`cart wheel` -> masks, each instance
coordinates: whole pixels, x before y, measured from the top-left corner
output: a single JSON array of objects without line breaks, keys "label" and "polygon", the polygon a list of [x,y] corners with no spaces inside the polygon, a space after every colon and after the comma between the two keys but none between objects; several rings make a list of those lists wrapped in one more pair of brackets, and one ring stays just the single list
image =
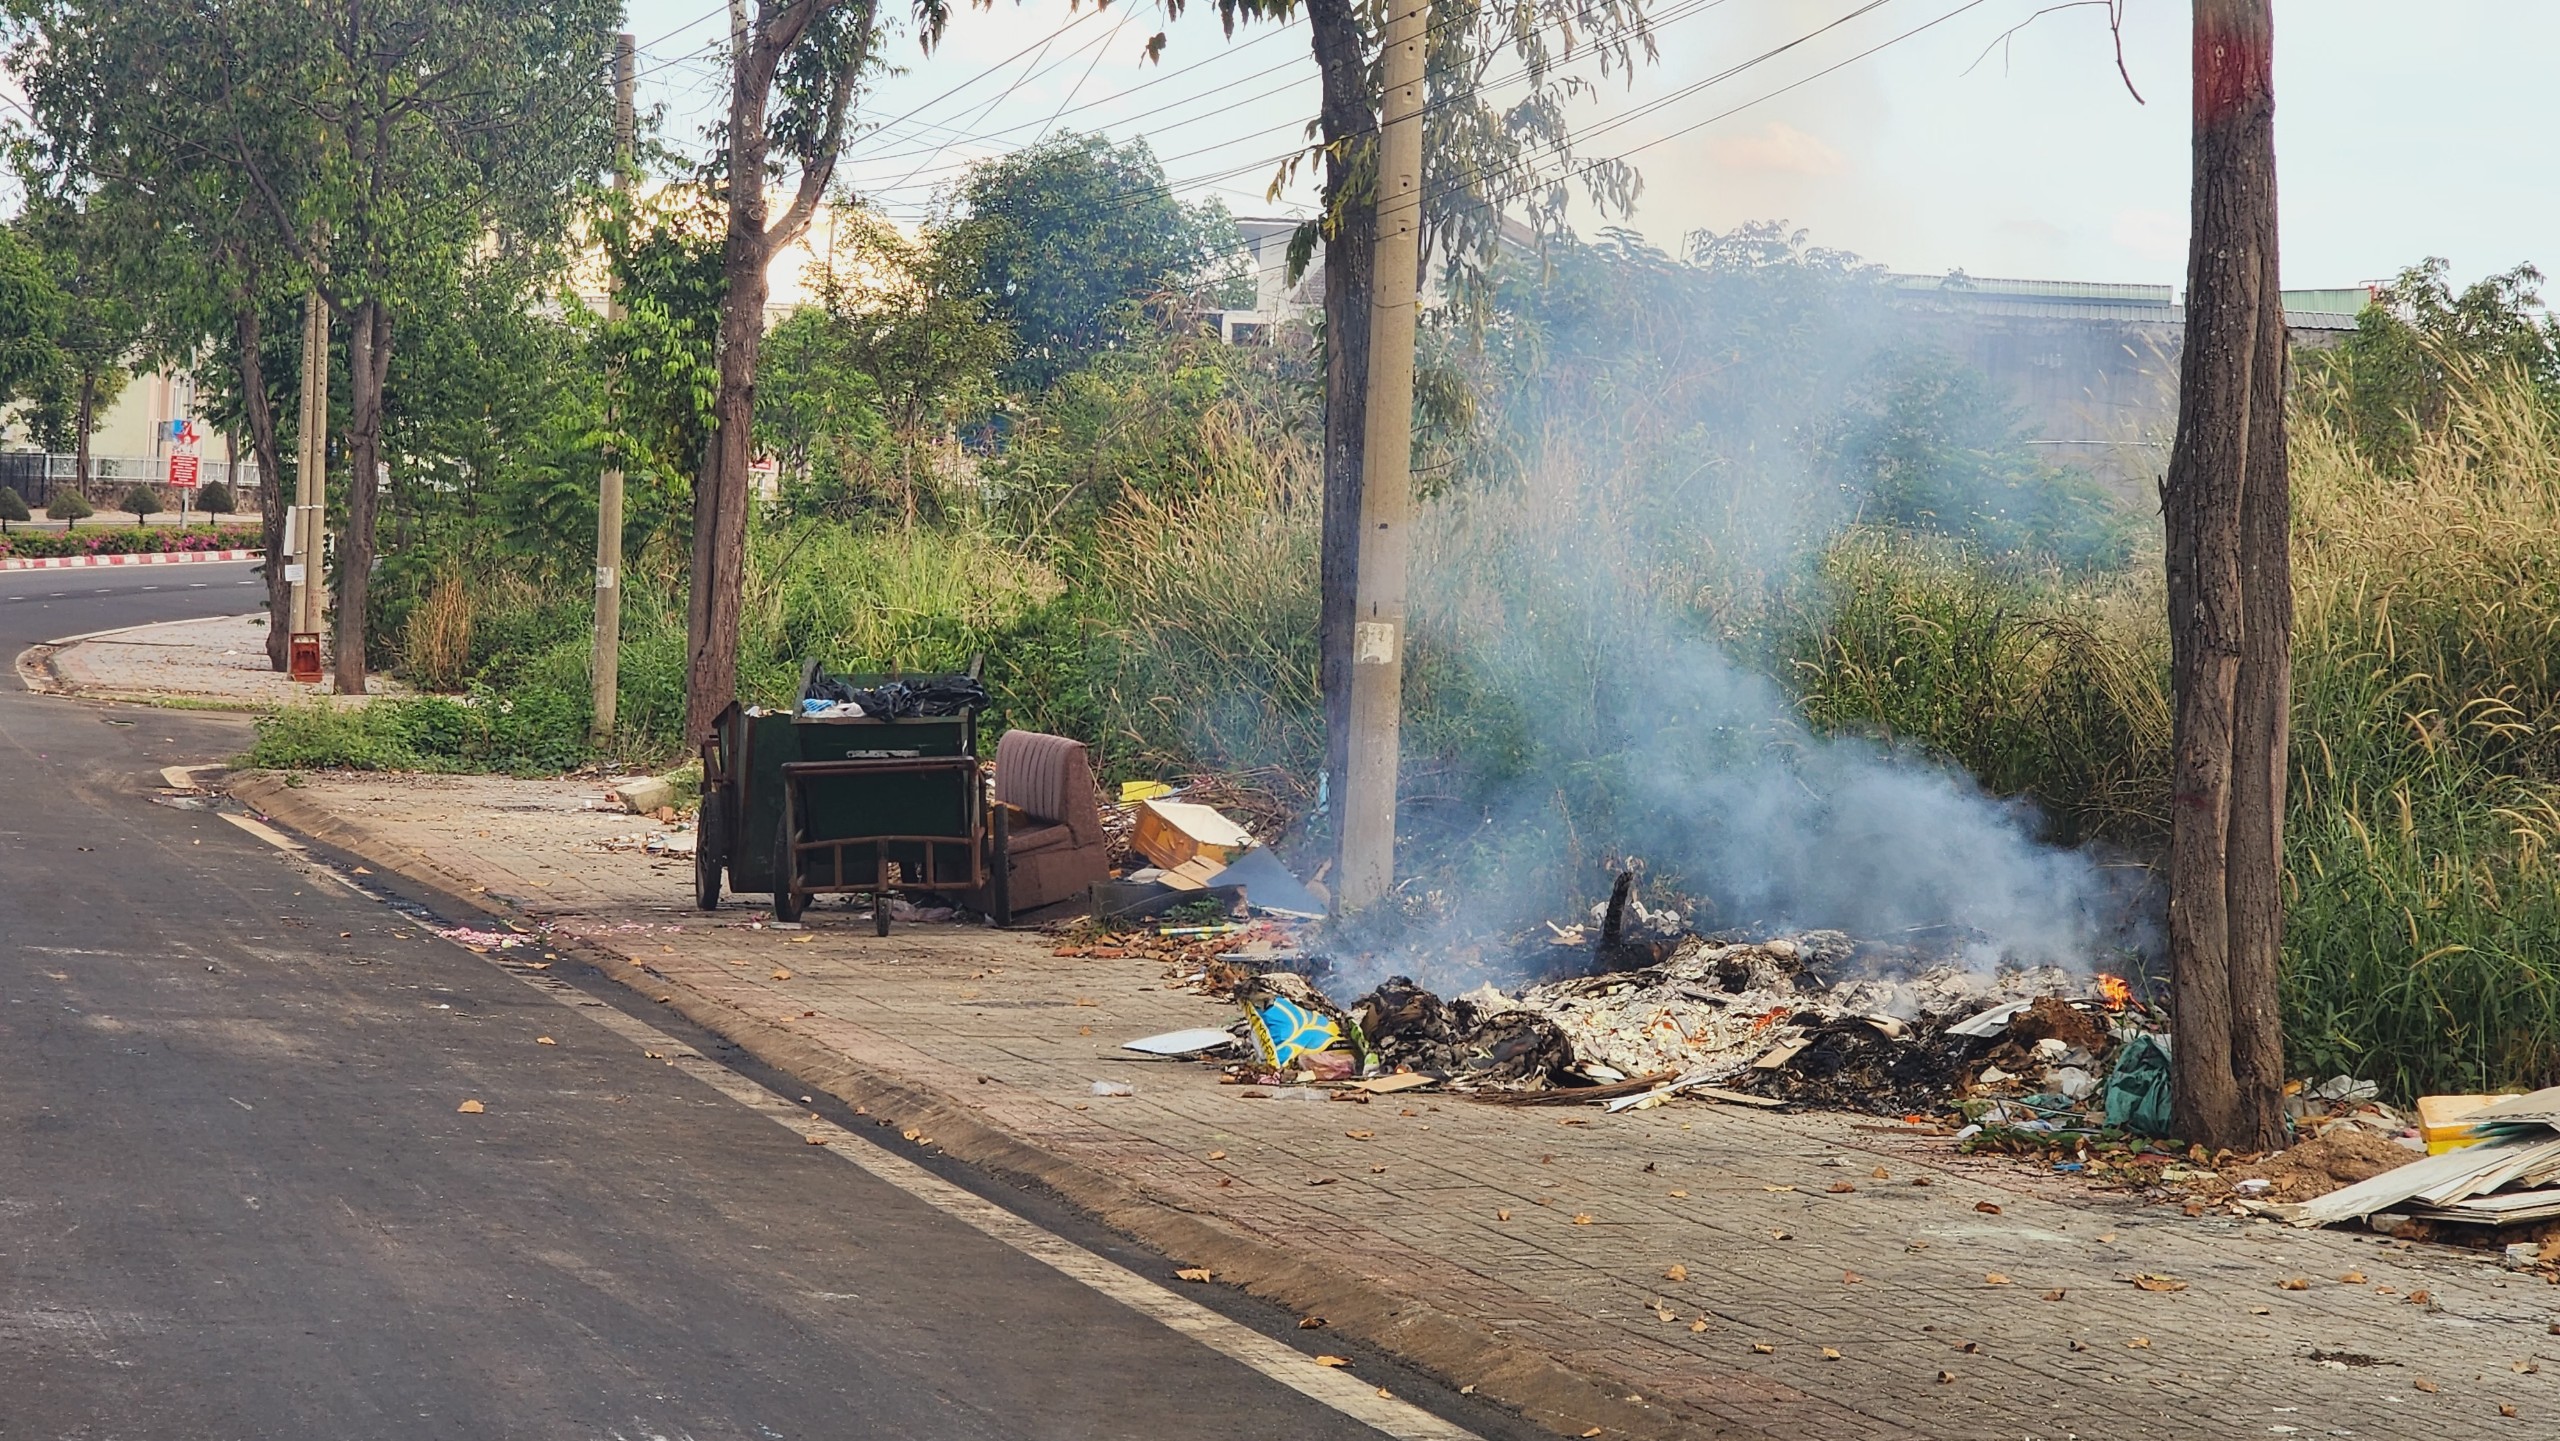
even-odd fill
[{"label": "cart wheel", "polygon": [[796,888],[797,867],[791,844],[791,833],[787,817],[777,832],[774,863],[776,888],[773,894],[773,912],[778,921],[797,922],[803,912],[803,901]]},{"label": "cart wheel", "polygon": [[697,824],[697,847],[695,860],[697,906],[704,911],[714,911],[718,907],[728,846],[725,807],[716,791],[703,797]]}]

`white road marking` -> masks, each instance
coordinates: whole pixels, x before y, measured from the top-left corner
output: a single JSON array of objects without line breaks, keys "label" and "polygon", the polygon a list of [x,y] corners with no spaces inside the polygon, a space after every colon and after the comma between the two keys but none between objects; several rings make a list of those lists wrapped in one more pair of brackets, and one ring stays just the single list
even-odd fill
[{"label": "white road marking", "polygon": [[297,854],[305,852],[302,845],[256,819],[226,811],[216,812],[222,819],[249,834],[281,850]]},{"label": "white road marking", "polygon": [[[795,1136],[823,1138],[829,1153],[1109,1298],[1397,1441],[1483,1441],[1477,1434],[1392,1395],[1342,1368],[1332,1368],[1057,1235],[831,1122],[815,1118],[666,1033],[500,951],[481,957],[561,1005],[602,1026]],[[369,899],[379,899],[332,868],[309,861],[303,846],[256,820],[221,811],[224,820],[306,861],[306,869],[328,876]]]}]

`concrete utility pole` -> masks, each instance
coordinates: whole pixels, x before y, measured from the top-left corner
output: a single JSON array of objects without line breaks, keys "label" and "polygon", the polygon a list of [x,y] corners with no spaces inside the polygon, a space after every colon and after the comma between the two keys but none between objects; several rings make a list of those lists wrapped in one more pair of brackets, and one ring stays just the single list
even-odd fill
[{"label": "concrete utility pole", "polygon": [[[591,741],[599,744],[609,740],[616,726],[618,698],[618,661],[625,475],[614,455],[601,475],[595,567],[595,589],[591,670]],[[616,47],[616,130],[615,189],[628,193],[636,148],[635,122],[636,40],[630,32],[619,34]],[[619,321],[624,313],[608,268],[607,321]],[[606,396],[609,408],[614,387],[609,377]]]},{"label": "concrete utility pole", "polygon": [[328,416],[329,332],[327,303],[316,288],[306,298],[297,454],[297,497],[291,518],[293,560],[288,563],[288,579],[294,586],[289,654],[289,677],[297,682],[316,683],[322,678],[320,655],[322,623],[321,538],[325,523],[325,472]]},{"label": "concrete utility pole", "polygon": [[1354,911],[1384,898],[1394,878],[1401,697],[1409,542],[1411,414],[1419,284],[1425,41],[1429,0],[1390,0],[1383,47],[1384,75],[1364,444],[1364,472],[1355,602],[1349,757],[1343,797],[1342,870],[1336,894],[1340,908]]}]

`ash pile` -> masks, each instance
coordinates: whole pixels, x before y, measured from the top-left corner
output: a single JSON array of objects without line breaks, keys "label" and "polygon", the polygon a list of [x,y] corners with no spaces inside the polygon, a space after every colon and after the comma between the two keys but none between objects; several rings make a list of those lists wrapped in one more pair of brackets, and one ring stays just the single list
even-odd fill
[{"label": "ash pile", "polygon": [[[1388,1071],[1428,1077],[1455,1089],[1646,1105],[1688,1090],[1720,1099],[1847,1109],[1894,1117],[1965,1110],[1993,1124],[2032,1130],[2081,1125],[2102,1115],[2110,1067],[2148,1020],[2120,982],[2091,997],[2092,982],[2055,967],[1986,967],[1960,934],[1933,945],[1864,943],[1830,929],[1744,939],[1686,933],[1672,912],[1644,912],[1622,880],[1593,926],[1550,926],[1549,956],[1574,955],[1573,973],[1511,991],[1487,984],[1446,999],[1401,975],[1338,1009],[1306,974],[1226,975],[1221,988],[1243,1005],[1256,1059],[1237,1066],[1241,1078],[1270,1084]],[[1328,1047],[1293,1052],[1271,1038],[1311,1017],[1330,1021],[1309,1036],[1338,1038]],[[1300,967],[1321,981],[1319,962]]]}]

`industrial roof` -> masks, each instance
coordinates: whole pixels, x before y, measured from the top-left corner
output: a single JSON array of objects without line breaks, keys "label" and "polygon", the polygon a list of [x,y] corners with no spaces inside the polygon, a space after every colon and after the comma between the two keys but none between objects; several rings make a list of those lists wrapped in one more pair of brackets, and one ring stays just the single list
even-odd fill
[{"label": "industrial roof", "polygon": [[[2108,320],[2131,323],[2183,324],[2184,314],[2173,287],[2167,285],[1979,277],[1956,272],[1944,276],[1891,274],[1885,281],[1895,300],[2013,317]],[[2371,294],[2362,286],[2337,289],[2289,290],[2283,292],[2289,328],[2350,331]]]}]

